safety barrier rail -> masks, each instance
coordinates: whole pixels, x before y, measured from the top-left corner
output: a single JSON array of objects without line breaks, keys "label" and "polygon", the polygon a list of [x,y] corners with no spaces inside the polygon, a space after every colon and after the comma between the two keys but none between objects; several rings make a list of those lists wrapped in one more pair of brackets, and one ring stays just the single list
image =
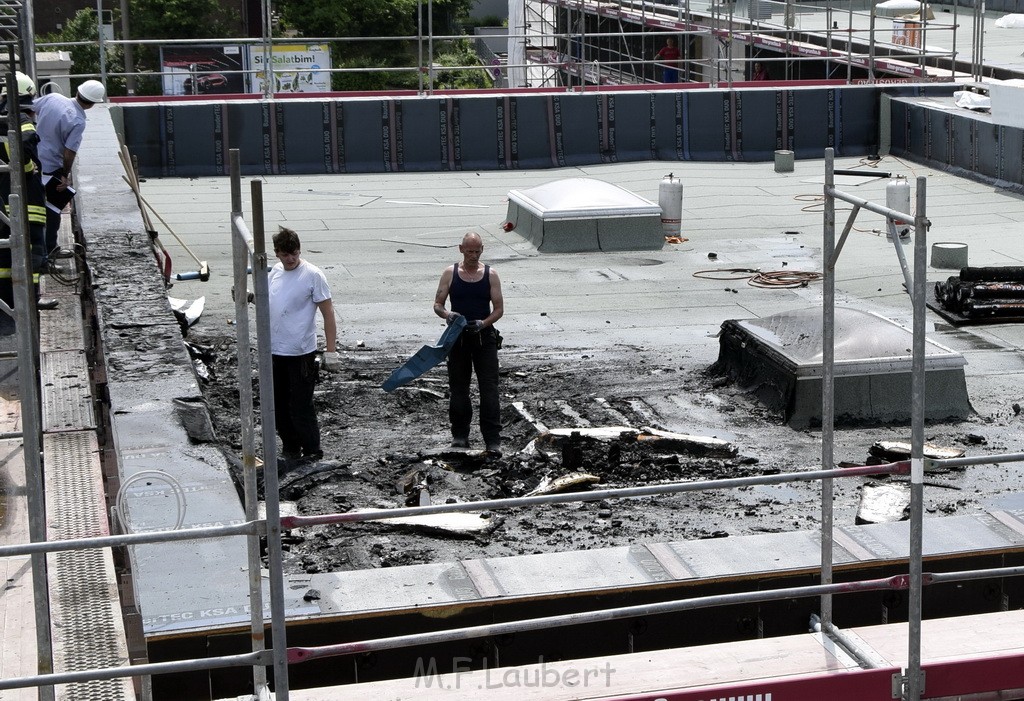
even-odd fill
[{"label": "safety barrier rail", "polygon": [[[274,691],[279,701],[289,699],[288,665],[318,658],[517,631],[533,630],[730,604],[820,595],[822,629],[842,641],[842,636],[832,623],[832,595],[873,590],[908,590],[910,594],[910,646],[908,667],[901,681],[901,696],[909,701],[921,699],[921,603],[923,586],[976,579],[1024,575],[1024,566],[925,574],[922,568],[923,475],[927,467],[947,467],[1024,461],[1024,452],[965,458],[924,458],[924,314],[927,217],[924,178],[919,178],[916,214],[902,212],[848,195],[834,188],[833,150],[825,150],[824,279],[822,411],[822,465],[833,465],[833,421],[835,266],[856,215],[863,209],[886,216],[898,254],[902,252],[894,221],[914,221],[916,241],[912,271],[901,256],[899,261],[914,304],[911,460],[886,464],[606,490],[348,513],[281,517],[274,431],[264,430],[262,442],[266,519],[258,519],[256,442],[253,418],[254,399],[249,373],[240,371],[251,359],[248,289],[251,274],[255,306],[256,342],[262,426],[274,426],[269,317],[268,260],[263,229],[262,181],[252,180],[253,232],[249,231],[241,212],[239,150],[231,149],[231,216],[242,433],[246,523],[181,531],[163,531],[0,547],[0,557],[75,549],[238,535],[248,535],[252,652],[247,654],[1,679],[0,690],[82,681],[251,665],[257,697],[266,699],[269,692],[265,666],[274,665]],[[406,516],[657,495],[816,480],[822,482],[822,536],[820,585],[766,591],[744,592],[570,614],[335,645],[288,648],[286,638],[281,539],[282,529],[333,523],[349,523]],[[833,580],[833,479],[882,474],[911,475],[911,513],[909,575],[836,584]],[[274,643],[271,650],[265,649],[260,562],[260,536],[266,536],[270,574],[270,620]],[[855,205],[843,232],[836,242],[835,205],[837,198]],[[32,427],[26,420],[26,441]]]},{"label": "safety barrier rail", "polygon": [[[0,690],[102,679],[251,666],[256,670],[274,663],[276,698],[287,699],[287,676],[278,677],[276,657],[281,656],[291,665],[323,658],[459,640],[656,615],[728,605],[884,590],[909,590],[912,579],[908,574],[885,578],[688,598],[684,600],[620,607],[440,631],[321,646],[275,646],[272,650],[256,649],[251,653],[199,659],[87,670],[0,680]],[[348,513],[279,517],[281,530],[318,525],[364,522],[398,517],[505,509],[546,504],[582,502],[618,498],[640,498],[660,495],[872,475],[907,475],[911,468],[910,460],[884,464],[704,481],[673,483],[627,488],[392,509],[378,509]],[[163,531],[0,547],[0,557],[61,551],[237,535],[261,536],[271,529],[268,521],[256,520],[241,524],[177,531]],[[922,574],[922,585],[1024,575],[1024,566]],[[1024,452],[975,458],[925,459],[928,469],[1024,460]],[[857,658],[856,644],[846,641],[843,646]],[[842,632],[824,620],[823,626],[830,626],[842,644]],[[283,632],[275,635],[275,640],[283,640]],[[244,226],[237,233],[245,239]]]}]

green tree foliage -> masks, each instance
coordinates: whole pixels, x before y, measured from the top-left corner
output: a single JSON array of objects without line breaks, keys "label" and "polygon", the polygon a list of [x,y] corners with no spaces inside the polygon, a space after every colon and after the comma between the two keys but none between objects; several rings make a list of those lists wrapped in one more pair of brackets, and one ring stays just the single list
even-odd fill
[{"label": "green tree foliage", "polygon": [[[193,39],[216,38],[237,34],[239,22],[236,11],[222,6],[218,0],[131,0],[129,8],[131,39]],[[63,43],[88,42],[88,45],[67,46],[73,62],[73,73],[99,75],[98,29],[95,9],[81,9],[59,32],[38,37],[37,43]],[[159,73],[159,51],[157,45],[136,45],[133,52],[135,71]],[[122,47],[116,45],[106,45],[106,69],[108,73],[123,73],[125,69]],[[161,90],[159,78],[142,76],[137,79],[137,94],[159,94]],[[126,80],[122,77],[108,77],[107,90],[112,95],[126,95]],[[121,25],[120,11],[114,9],[114,27],[119,32]],[[85,78],[73,81],[73,87]]]},{"label": "green tree foliage", "polygon": [[[99,47],[98,40],[99,32],[95,9],[87,8],[78,11],[64,26],[61,31],[36,38],[38,43],[58,43],[79,44],[67,46],[73,63],[73,72],[79,74],[100,75]],[[106,69],[108,73],[122,73],[124,69],[123,55],[120,47],[115,45],[106,45]],[[124,77],[111,77],[106,86],[109,94],[122,95],[126,93]],[[73,90],[87,78],[72,79],[72,92]],[[115,23],[119,17],[115,12]]]},{"label": "green tree foliage", "polygon": [[142,39],[197,39],[229,36],[237,31],[237,13],[233,10],[223,7],[217,0],[130,0],[130,22],[133,38]]},{"label": "green tree foliage", "polygon": [[[280,14],[283,28],[305,37],[346,37],[351,39],[331,43],[335,67],[356,68],[409,68],[405,71],[366,73],[336,73],[332,79],[332,88],[339,90],[395,89],[415,89],[418,84],[417,68],[420,49],[415,41],[380,40],[385,37],[411,37],[428,32],[428,3],[423,0],[276,0],[275,7]],[[461,33],[460,23],[467,15],[475,0],[435,0],[431,3],[432,25],[434,35],[453,35]],[[453,50],[447,43],[434,41],[435,63],[443,55]],[[460,59],[451,59],[447,65],[460,65]],[[426,39],[422,48],[426,59]]]},{"label": "green tree foliage", "polygon": [[451,41],[447,51],[435,57],[435,69],[434,88],[439,89],[460,89],[483,88],[489,86],[490,80],[485,69],[455,68],[461,66],[472,66],[480,63],[468,40]]},{"label": "green tree foliage", "polygon": [[346,70],[332,74],[331,85],[333,90],[344,91],[414,90],[420,86],[415,68],[397,71],[366,71],[367,68],[380,69],[393,68],[393,61],[362,56],[352,57],[332,60],[334,68]]},{"label": "green tree foliage", "polygon": [[[133,39],[203,39],[231,36],[238,33],[239,20],[235,10],[223,6],[216,0],[130,0],[130,30]],[[136,71],[151,72],[153,76],[140,76],[137,80],[136,94],[160,94],[162,90],[157,74],[161,71],[158,45],[136,45],[133,54]]]}]

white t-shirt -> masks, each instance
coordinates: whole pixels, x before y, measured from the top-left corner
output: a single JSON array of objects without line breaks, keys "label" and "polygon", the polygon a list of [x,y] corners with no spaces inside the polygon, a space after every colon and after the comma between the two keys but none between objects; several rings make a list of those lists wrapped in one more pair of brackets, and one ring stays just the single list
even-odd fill
[{"label": "white t-shirt", "polygon": [[304,355],[317,350],[316,318],[317,304],[331,298],[331,291],[322,270],[302,259],[300,265],[288,272],[279,261],[268,273],[271,329],[271,349],[273,355],[292,356]]}]

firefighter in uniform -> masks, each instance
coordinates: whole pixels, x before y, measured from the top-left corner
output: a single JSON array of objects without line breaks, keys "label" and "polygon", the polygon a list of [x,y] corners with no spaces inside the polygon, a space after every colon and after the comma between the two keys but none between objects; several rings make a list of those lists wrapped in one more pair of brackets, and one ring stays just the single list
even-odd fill
[{"label": "firefighter in uniform", "polygon": [[[46,199],[37,152],[39,140],[32,118],[32,102],[37,90],[31,78],[20,72],[16,72],[19,107],[19,127],[24,159],[22,196],[26,206],[31,250],[33,282],[38,290],[39,274],[45,260]],[[11,262],[11,248],[0,248],[0,299],[14,308]],[[5,214],[10,215],[8,201],[12,188],[10,171],[0,173],[0,198],[2,198]],[[0,127],[0,160],[5,164],[10,164],[10,148],[6,128]],[[0,311],[0,333],[11,333],[14,329],[8,316]],[[0,116],[8,117],[6,86],[0,92]],[[40,299],[38,303],[39,308],[56,308],[56,300]],[[10,228],[0,221],[0,238],[10,238]]]}]

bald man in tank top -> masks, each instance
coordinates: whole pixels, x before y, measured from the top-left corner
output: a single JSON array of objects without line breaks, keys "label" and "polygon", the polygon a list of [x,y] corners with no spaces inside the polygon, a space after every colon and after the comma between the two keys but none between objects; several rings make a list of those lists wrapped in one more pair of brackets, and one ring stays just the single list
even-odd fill
[{"label": "bald man in tank top", "polygon": [[[435,297],[433,311],[449,323],[463,315],[468,323],[447,357],[447,363],[450,391],[449,415],[454,447],[470,447],[469,435],[473,412],[470,396],[471,377],[475,370],[480,396],[479,424],[486,450],[499,454],[501,449],[501,421],[500,417],[498,347],[500,337],[492,325],[503,316],[503,299],[500,280],[496,271],[488,265],[482,265],[480,259],[484,249],[481,237],[475,233],[467,233],[458,248],[464,259],[446,268],[442,274]],[[451,310],[445,305],[450,298]]]}]

